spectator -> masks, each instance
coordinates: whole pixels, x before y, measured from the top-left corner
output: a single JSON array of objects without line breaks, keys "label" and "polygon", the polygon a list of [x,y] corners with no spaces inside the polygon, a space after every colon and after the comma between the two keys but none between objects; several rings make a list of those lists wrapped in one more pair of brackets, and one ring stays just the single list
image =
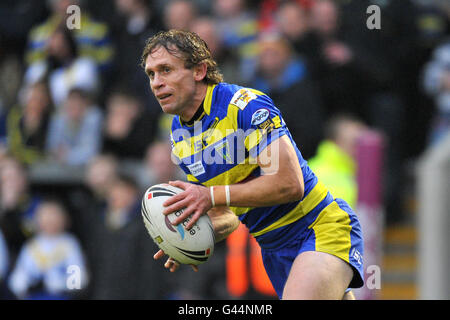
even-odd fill
[{"label": "spectator", "polygon": [[5,120],[5,139],[7,142],[7,147],[11,155],[24,164],[29,165],[44,157],[45,145],[45,141],[47,133],[50,115],[52,111],[52,105],[48,85],[44,82],[37,82],[28,87],[25,92],[24,105],[16,105],[10,109]]},{"label": "spectator", "polygon": [[276,16],[275,23],[280,32],[285,36],[290,39],[296,39],[300,38],[307,33],[310,29],[310,27],[306,11],[298,2],[294,1],[287,1],[282,3],[276,12]]},{"label": "spectator", "polygon": [[[322,136],[322,123],[324,116],[316,85],[312,81],[309,77],[303,61],[294,55],[288,42],[283,38],[276,34],[264,34],[259,41],[260,52],[258,58],[258,67],[257,72],[252,84],[253,87],[271,96],[275,104],[280,109],[294,139],[301,147],[303,156],[307,158],[313,155],[317,146]],[[303,116],[307,114],[307,119]]]},{"label": "spectator", "polygon": [[156,141],[149,146],[145,156],[143,169],[139,175],[138,180],[141,187],[145,190],[152,185],[162,183],[168,183],[168,181],[177,180],[185,180],[185,175],[175,164],[172,159],[172,154],[170,144],[166,141]]},{"label": "spectator", "polygon": [[85,182],[95,198],[102,201],[106,201],[106,198],[109,192],[110,187],[117,178],[118,174],[118,167],[119,165],[117,161],[114,157],[110,155],[103,154],[97,156],[90,160],[86,171]]},{"label": "spectator", "polygon": [[[95,226],[100,219],[99,212],[103,212],[106,205],[106,200],[111,187],[117,178],[119,164],[116,158],[110,155],[101,154],[90,159],[87,165],[83,179],[84,184],[84,188],[80,188],[75,190],[69,194],[69,202],[73,212],[76,212],[72,219],[74,232],[78,235],[82,243],[85,248],[91,244],[91,240],[90,236],[94,233]],[[92,261],[91,256],[87,260]],[[91,253],[89,250],[87,253]]]},{"label": "spectator", "polygon": [[115,0],[115,7],[118,16],[113,25],[114,39],[116,50],[116,55],[114,61],[115,69],[119,76],[114,77],[105,84],[109,89],[115,85],[114,81],[120,80],[120,84],[124,84],[129,88],[133,88],[133,94],[137,94],[144,103],[144,108],[156,116],[161,112],[160,107],[150,90],[147,83],[147,77],[140,64],[142,49],[145,45],[145,41],[152,35],[162,29],[162,24],[159,20],[159,16],[153,8],[152,2],[147,0]]},{"label": "spectator", "polygon": [[192,0],[172,0],[164,7],[164,25],[167,30],[173,29],[182,30],[189,30],[191,23],[195,19],[197,12],[195,4]]},{"label": "spectator", "polygon": [[98,213],[100,219],[93,233],[89,248],[91,250],[93,278],[92,299],[163,299],[167,293],[168,289],[163,268],[153,260],[153,255],[157,248],[147,233],[140,214],[140,204],[141,198],[134,180],[121,175],[110,187],[107,197],[106,208]]},{"label": "spectator", "polygon": [[[370,87],[377,89],[382,88],[391,98],[379,97],[372,98],[372,118],[379,117],[376,121],[369,118],[364,119],[372,126],[380,128],[388,137],[388,152],[396,151],[397,155],[389,158],[397,158],[397,162],[417,156],[423,149],[426,143],[426,137],[423,133],[429,130],[432,111],[428,106],[432,104],[432,100],[423,92],[419,76],[430,56],[432,44],[437,41],[444,25],[442,19],[429,10],[435,1],[423,1],[405,0],[400,2],[396,1],[388,1],[379,4],[381,11],[381,29],[361,32],[360,38],[365,37],[364,46],[366,50],[373,48],[373,35],[381,35],[381,40],[372,51],[383,58],[383,62],[371,65],[378,65],[380,70],[388,68],[387,78],[380,84]],[[349,31],[354,24],[354,18],[356,11],[350,8],[343,10],[345,14]],[[393,185],[385,196],[393,198],[392,202],[399,203],[397,190],[402,190],[399,186]],[[386,178],[389,180],[393,173],[402,171],[403,164],[399,163],[396,167],[391,169]],[[394,95],[397,103],[389,102]],[[399,209],[392,209],[388,217]],[[398,180],[405,181],[405,177],[399,177]],[[360,5],[364,5],[364,0]],[[392,167],[389,163],[388,167]]]},{"label": "spectator", "polygon": [[[15,293],[18,298],[25,299],[68,299],[74,296],[70,289],[80,289],[85,286],[88,279],[83,254],[77,239],[72,235],[66,232],[67,222],[67,214],[64,208],[57,202],[45,200],[41,203],[36,212],[37,234],[24,245],[22,249],[9,279],[9,284],[11,291]],[[79,281],[74,281],[75,288],[68,288],[68,269],[73,266],[77,267],[79,272]]]},{"label": "spectator", "polygon": [[424,68],[424,75],[423,82],[426,92],[434,99],[436,110],[431,130],[430,143],[434,144],[441,140],[447,134],[450,132],[450,40],[448,40],[435,49],[431,61],[426,64]]},{"label": "spectator", "polygon": [[30,84],[42,80],[48,80],[53,102],[58,109],[61,106],[67,97],[69,91],[75,87],[81,88],[93,94],[99,89],[99,76],[93,60],[89,58],[80,56],[76,41],[72,32],[63,25],[61,25],[48,37],[45,48],[46,52],[46,59],[37,61],[29,66],[25,74],[25,83]]},{"label": "spectator", "polygon": [[32,26],[42,21],[49,14],[46,9],[45,0],[30,1],[24,0],[5,0],[0,2],[0,115],[2,107],[10,106],[15,103],[18,91],[21,85],[23,70],[23,54],[25,47],[27,35]]},{"label": "spectator", "polygon": [[233,52],[237,52],[239,63],[240,74],[239,75],[241,83],[245,83],[249,81],[255,72],[256,63],[256,59],[258,51],[257,47],[258,33],[259,31],[257,18],[254,11],[248,9],[247,4],[245,0],[215,0],[213,4],[213,10],[217,20],[216,27],[219,31],[221,37],[223,41],[225,48]]},{"label": "spectator", "polygon": [[35,230],[33,222],[34,217],[37,207],[41,201],[39,196],[32,194],[29,188],[29,183],[26,169],[19,162],[12,158],[5,158],[0,165],[0,228],[4,236],[9,248],[11,257],[11,262],[14,263],[18,253],[24,242],[34,234]]},{"label": "spectator", "polygon": [[354,21],[352,21],[349,13],[352,12],[359,21],[365,22],[359,15],[360,11],[362,17],[365,12],[360,10],[367,1],[353,1],[344,11],[334,2],[330,0],[319,0],[311,7],[311,26],[312,30],[319,41],[319,51],[315,53],[316,57],[308,60],[314,64],[312,69],[313,75],[319,82],[321,95],[322,95],[327,116],[337,113],[344,112],[351,113],[370,122],[370,108],[366,106],[371,95],[385,85],[391,75],[388,65],[384,56],[380,54],[381,48],[379,33],[371,32],[366,28],[354,28]]},{"label": "spectator", "polygon": [[317,54],[320,50],[320,44],[319,39],[312,29],[310,21],[310,16],[304,7],[303,7],[296,1],[291,0],[281,3],[278,9],[275,13],[275,26],[282,36],[286,38],[290,43],[294,51],[305,60],[309,71],[312,76],[316,75],[319,55]]},{"label": "spectator", "polygon": [[190,31],[197,33],[207,44],[213,57],[219,66],[225,80],[230,83],[238,83],[239,81],[238,57],[233,51],[226,48],[220,34],[217,29],[215,20],[206,16],[204,17],[200,17],[194,20],[191,24]]},{"label": "spectator", "polygon": [[[1,35],[0,37],[0,121],[2,114],[6,113],[7,107],[11,105],[16,101],[17,93],[19,90],[22,79],[22,67],[20,59],[15,55],[6,55],[5,51],[6,44],[2,43]],[[2,129],[0,126],[0,136],[2,133]]]},{"label": "spectator", "polygon": [[[287,3],[295,3],[299,5],[303,8],[307,10],[311,7],[312,3],[317,0],[261,0],[263,1],[258,1],[260,6],[259,7],[259,23],[262,29],[262,30],[266,31],[270,30],[277,25],[277,18],[274,14],[280,7]],[[295,11],[294,15],[298,14]],[[297,26],[298,21],[295,22]],[[291,8],[295,10],[292,6]]]},{"label": "spectator", "polygon": [[[107,72],[111,65],[114,54],[114,50],[110,39],[108,26],[104,23],[95,21],[83,7],[80,16],[80,28],[74,28],[74,37],[78,48],[80,56],[92,59],[101,73]],[[26,64],[31,65],[37,62],[44,61],[47,57],[46,44],[53,33],[61,25],[66,26],[66,21],[69,17],[69,13],[67,13],[67,8],[71,5],[75,5],[80,6],[80,0],[49,0],[51,13],[50,17],[41,24],[36,26],[29,32],[27,49],[25,55]]]},{"label": "spectator", "polygon": [[120,159],[127,159],[142,160],[148,146],[155,137],[157,122],[154,117],[151,116],[148,111],[144,110],[141,102],[139,98],[131,93],[123,90],[119,90],[112,93],[107,100],[105,124],[103,134],[103,152],[112,154]]},{"label": "spectator", "polygon": [[356,178],[356,164],[355,159],[358,139],[367,128],[364,124],[353,116],[345,115],[336,115],[329,120],[325,127],[326,129],[325,138],[320,144],[314,157],[308,160],[308,164],[322,182],[327,185],[333,197],[345,199],[352,207],[356,207],[357,203],[358,189]]},{"label": "spectator", "polygon": [[99,152],[101,143],[101,128],[103,119],[101,112],[97,106],[93,104],[88,94],[84,91],[80,89],[74,88],[69,93],[64,105],[63,112],[56,114],[51,120],[50,126],[47,138],[46,149],[51,159],[63,164],[74,166],[84,165],[94,156]]}]

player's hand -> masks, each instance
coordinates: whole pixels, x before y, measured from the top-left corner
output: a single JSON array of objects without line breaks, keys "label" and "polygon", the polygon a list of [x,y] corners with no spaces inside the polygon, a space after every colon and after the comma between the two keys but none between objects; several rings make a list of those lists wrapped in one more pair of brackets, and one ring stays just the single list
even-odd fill
[{"label": "player's hand", "polygon": [[[164,267],[170,270],[170,272],[174,272],[178,269],[180,265],[177,261],[170,257],[169,257],[164,265]],[[156,261],[157,260],[163,257],[165,254],[163,250],[159,250],[153,257]],[[192,265],[191,266],[196,273],[198,270],[198,266]]]},{"label": "player's hand", "polygon": [[203,186],[193,184],[180,181],[170,181],[169,185],[183,189],[184,191],[171,197],[162,204],[166,209],[162,212],[165,215],[184,209],[183,213],[172,222],[173,225],[177,225],[193,214],[185,228],[188,230],[193,226],[198,219],[210,209],[212,208],[211,198],[209,189]]}]

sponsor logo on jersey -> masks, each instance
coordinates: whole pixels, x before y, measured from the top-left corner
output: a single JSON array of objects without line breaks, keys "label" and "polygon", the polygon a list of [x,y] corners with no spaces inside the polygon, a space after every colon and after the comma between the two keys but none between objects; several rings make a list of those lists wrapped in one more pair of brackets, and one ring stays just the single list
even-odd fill
[{"label": "sponsor logo on jersey", "polygon": [[360,265],[362,264],[362,256],[360,252],[355,248],[354,248],[351,253],[351,255],[356,262]]},{"label": "sponsor logo on jersey", "polygon": [[269,118],[262,123],[257,126],[259,129],[264,130],[268,132],[272,131],[274,129],[275,125],[275,123]]},{"label": "sponsor logo on jersey", "polygon": [[198,161],[192,164],[188,165],[187,166],[187,167],[193,176],[198,176],[205,173],[205,169],[202,163],[202,161]]},{"label": "sponsor logo on jersey", "polygon": [[267,109],[259,109],[253,113],[251,120],[251,125],[257,126],[263,123],[268,119],[270,115],[270,111]]},{"label": "sponsor logo on jersey", "polygon": [[244,88],[242,88],[235,93],[231,100],[230,104],[234,105],[241,109],[242,110],[247,106],[250,101],[256,99],[257,95],[248,89]]}]

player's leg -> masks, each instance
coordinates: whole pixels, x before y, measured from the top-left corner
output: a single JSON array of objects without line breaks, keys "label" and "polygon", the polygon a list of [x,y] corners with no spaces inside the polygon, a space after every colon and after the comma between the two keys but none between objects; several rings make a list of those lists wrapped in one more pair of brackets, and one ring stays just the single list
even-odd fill
[{"label": "player's leg", "polygon": [[334,299],[338,300],[343,299],[346,290],[353,276],[353,270],[348,263],[337,257],[326,253],[314,251],[306,251],[297,256],[293,264],[285,285],[282,298],[287,300],[292,299]]},{"label": "player's leg", "polygon": [[308,228],[309,232],[303,242],[301,251],[295,258],[283,290],[283,299],[343,299],[346,290],[352,282],[352,287],[358,287],[363,284],[362,267],[363,242],[359,222],[351,208],[342,199],[336,199],[323,210]]}]

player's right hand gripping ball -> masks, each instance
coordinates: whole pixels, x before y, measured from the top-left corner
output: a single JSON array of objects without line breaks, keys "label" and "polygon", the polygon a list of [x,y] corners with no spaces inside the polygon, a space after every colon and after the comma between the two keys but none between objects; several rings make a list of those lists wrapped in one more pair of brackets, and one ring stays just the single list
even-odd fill
[{"label": "player's right hand gripping ball", "polygon": [[146,191],[143,197],[141,211],[145,225],[151,237],[161,250],[181,264],[199,265],[207,261],[213,253],[215,240],[212,223],[208,215],[202,215],[198,221],[194,224],[190,230],[186,230],[184,226],[189,222],[190,216],[177,226],[171,224],[182,212],[182,210],[170,214],[166,216],[163,213],[164,209],[163,204],[167,199],[176,194],[183,192],[182,189],[165,184],[159,184],[151,187]]}]

